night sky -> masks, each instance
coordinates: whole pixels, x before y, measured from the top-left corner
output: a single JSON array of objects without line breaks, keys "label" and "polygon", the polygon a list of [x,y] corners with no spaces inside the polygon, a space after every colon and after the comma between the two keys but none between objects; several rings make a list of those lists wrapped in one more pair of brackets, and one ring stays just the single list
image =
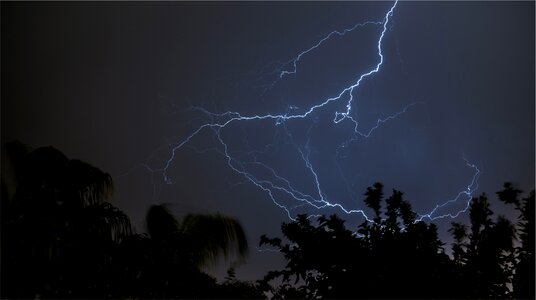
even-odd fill
[{"label": "night sky", "polygon": [[[232,121],[218,133],[208,127],[200,131],[172,157],[172,149],[206,123],[224,123],[239,114],[216,115],[231,111],[247,116],[303,114],[310,108],[336,96],[379,63],[378,43],[384,24],[368,24],[324,41],[320,46],[300,57],[294,74],[279,75],[293,70],[292,60],[336,29],[340,32],[364,21],[382,22],[394,2],[274,2],[44,3],[2,2],[2,144],[15,139],[34,147],[52,145],[71,157],[87,161],[113,176],[116,186],[115,204],[129,214],[138,231],[144,231],[143,218],[150,204],[169,203],[176,214],[221,212],[238,218],[245,227],[252,248],[248,262],[236,270],[240,278],[255,279],[283,263],[277,253],[256,251],[260,234],[280,235],[280,223],[290,220],[285,210],[274,204],[268,192],[250,182],[249,177],[272,192],[275,201],[289,209],[291,218],[298,213],[323,214],[338,213],[353,228],[365,219],[358,212],[347,216],[340,208],[315,209],[275,190],[273,186],[291,189],[308,199],[324,199],[348,209],[364,209],[363,192],[376,181],[384,183],[387,194],[393,188],[403,191],[417,213],[424,214],[466,190],[476,172],[463,159],[479,168],[478,188],[472,195],[493,194],[508,180],[524,190],[534,189],[535,143],[535,43],[534,2],[403,2],[398,3],[388,23],[381,43],[384,60],[378,72],[365,78],[354,91],[350,117],[357,122],[359,131],[366,134],[381,120],[396,116],[383,123],[366,138],[353,132],[355,125],[349,118],[334,124],[335,112],[345,112],[349,94],[312,112],[306,118]],[[442,213],[455,213],[466,205],[465,200],[443,208]],[[444,240],[451,219],[438,220]],[[512,214],[494,200],[491,208],[497,213]],[[248,173],[248,178],[229,167],[225,151],[232,158],[231,165]],[[461,214],[455,221],[465,221],[468,214]],[[222,275],[225,265],[212,272]]]}]

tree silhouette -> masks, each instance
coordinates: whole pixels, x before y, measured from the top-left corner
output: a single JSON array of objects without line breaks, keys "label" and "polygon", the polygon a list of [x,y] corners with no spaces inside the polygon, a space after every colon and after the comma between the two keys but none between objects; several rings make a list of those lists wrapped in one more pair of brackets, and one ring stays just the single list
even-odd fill
[{"label": "tree silhouette", "polygon": [[374,222],[364,222],[355,233],[345,228],[344,221],[334,215],[329,217],[318,217],[316,227],[306,215],[299,215],[295,222],[283,224],[281,230],[290,243],[284,245],[281,239],[261,237],[261,245],[270,245],[275,247],[284,255],[288,262],[285,270],[269,272],[263,281],[264,286],[274,279],[279,278],[283,283],[280,287],[272,290],[276,297],[281,298],[303,297],[310,298],[405,298],[418,296],[423,297],[451,297],[448,286],[444,284],[444,278],[449,266],[449,258],[444,252],[435,225],[422,222],[415,222],[415,214],[401,192],[395,190],[386,201],[385,219],[382,217],[381,206],[383,199],[383,186],[377,182],[373,187],[367,189],[365,202],[375,213]]},{"label": "tree silhouette", "polygon": [[501,298],[534,299],[534,254],[535,222],[534,189],[527,195],[507,182],[497,196],[506,205],[513,205],[519,214],[515,225],[502,215],[495,218],[486,194],[471,200],[468,224],[453,222],[449,232],[453,235],[452,257],[446,254],[434,223],[420,221],[402,192],[395,190],[384,200],[383,184],[376,183],[364,193],[364,203],[374,212],[373,220],[364,222],[352,230],[346,228],[344,220],[336,216],[313,216],[300,215],[292,222],[282,224],[281,229],[285,239],[261,237],[260,245],[276,247],[288,261],[284,269],[271,271],[257,284],[238,280],[232,267],[222,285],[202,270],[223,258],[245,258],[248,247],[244,231],[238,220],[218,214],[190,214],[177,219],[166,205],[152,205],[146,215],[147,233],[134,233],[127,215],[109,202],[113,194],[113,181],[110,175],[87,163],[69,158],[55,148],[44,147],[33,150],[19,143],[5,144],[2,168],[2,207],[1,298],[262,298],[264,292],[271,293],[274,299],[304,298]]},{"label": "tree silhouette", "polygon": [[[506,298],[510,297],[529,298],[534,296],[534,192],[522,200],[516,200],[520,192],[505,184],[505,191],[497,193],[503,202],[515,204],[520,212],[518,225],[520,233],[521,246],[516,250],[513,244],[516,228],[509,220],[502,216],[493,219],[487,195],[472,199],[469,211],[470,225],[453,222],[450,231],[453,236],[452,258],[445,253],[434,224],[417,221],[410,203],[403,198],[403,193],[393,189],[392,195],[384,200],[383,186],[377,183],[366,190],[364,202],[374,213],[373,220],[362,223],[355,232],[346,228],[343,221],[335,215],[328,217],[320,216],[314,222],[307,215],[299,215],[292,223],[283,223],[281,229],[287,243],[279,238],[261,237],[260,244],[274,247],[282,253],[288,262],[283,270],[270,271],[261,282],[263,289],[272,293],[276,299],[302,298]],[[282,282],[274,287],[270,286],[271,282]],[[514,291],[509,290],[513,282]]]},{"label": "tree silhouette", "polygon": [[[127,284],[137,277],[138,287],[129,294],[121,296],[136,296],[166,298],[185,297],[217,297],[218,288],[214,279],[201,271],[201,267],[215,263],[219,257],[229,258],[232,254],[242,258],[247,254],[248,245],[243,228],[237,220],[217,214],[209,215],[189,214],[179,221],[171,214],[166,205],[152,205],[149,210],[146,217],[146,224],[149,235],[139,235],[130,240],[125,247],[130,249],[135,248],[139,251],[130,255],[123,263],[125,267],[130,269],[132,276],[126,280]],[[122,290],[128,290],[127,286]]]},{"label": "tree silhouette", "polygon": [[242,281],[237,279],[235,273],[234,267],[232,267],[227,271],[227,275],[218,292],[217,298],[224,299],[260,299],[265,297],[260,286],[254,283]]},{"label": "tree silhouette", "polygon": [[488,197],[484,194],[472,200],[469,213],[471,225],[469,232],[464,225],[454,222],[451,231],[456,240],[453,247],[455,260],[457,264],[459,276],[463,278],[458,285],[465,296],[472,298],[506,298],[509,292],[508,285],[511,281],[513,258],[513,241],[515,234],[515,228],[506,218],[499,216],[496,221],[492,220],[493,212],[489,209]]},{"label": "tree silhouette", "polygon": [[44,147],[31,151],[20,143],[6,144],[12,168],[11,182],[3,171],[2,182],[2,283],[1,298],[33,298],[37,297],[56,298],[192,298],[217,297],[221,292],[231,297],[235,296],[258,297],[262,296],[255,285],[234,280],[219,286],[214,278],[203,272],[201,268],[213,264],[221,257],[228,258],[234,255],[241,259],[245,257],[248,247],[244,231],[238,220],[218,214],[190,214],[179,220],[172,215],[165,205],[154,205],[148,210],[146,222],[148,234],[137,234],[133,231],[128,216],[109,202],[113,194],[113,182],[111,176],[85,162],[70,159],[53,147]]},{"label": "tree silhouette", "polygon": [[535,258],[534,254],[535,248],[535,202],[534,189],[526,198],[518,199],[522,192],[521,190],[514,188],[512,184],[507,182],[502,191],[496,192],[500,200],[507,204],[513,204],[520,214],[519,215],[517,224],[521,246],[516,248],[516,252],[517,258],[515,272],[513,279],[514,296],[519,299],[535,299],[535,274],[534,270],[535,262]]},{"label": "tree silhouette", "polygon": [[217,214],[212,215],[206,214],[191,214],[187,215],[181,220],[177,220],[169,211],[165,205],[154,205],[149,210],[146,223],[149,234],[153,240],[170,240],[175,239],[183,244],[181,246],[187,251],[191,261],[196,266],[201,267],[215,263],[219,256],[227,258],[232,254],[236,254],[241,258],[245,257],[248,248],[247,241],[244,231],[240,223],[235,219]]},{"label": "tree silhouette", "polygon": [[51,147],[41,147],[17,158],[16,180],[17,186],[13,199],[3,200],[2,223],[2,276],[3,296],[16,297],[34,297],[38,295],[46,297],[72,297],[76,295],[101,296],[100,292],[110,276],[106,271],[112,263],[110,253],[115,245],[132,233],[129,217],[108,202],[113,192],[113,184],[110,175],[86,163],[76,160],[70,160],[58,150]]}]

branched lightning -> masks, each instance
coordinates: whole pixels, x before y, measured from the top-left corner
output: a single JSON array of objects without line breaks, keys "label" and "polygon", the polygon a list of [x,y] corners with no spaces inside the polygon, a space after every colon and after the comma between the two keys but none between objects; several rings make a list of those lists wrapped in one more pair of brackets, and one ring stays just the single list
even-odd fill
[{"label": "branched lightning", "polygon": [[[368,221],[373,222],[362,209],[348,209],[341,204],[328,199],[322,188],[322,178],[316,170],[311,158],[311,148],[310,143],[312,124],[307,133],[307,143],[299,145],[287,128],[287,124],[305,119],[310,119],[315,111],[329,108],[331,103],[336,102],[346,101],[342,111],[334,111],[332,122],[337,125],[345,121],[350,122],[353,131],[350,137],[337,148],[337,157],[340,148],[344,148],[350,143],[359,139],[367,139],[384,124],[397,118],[419,103],[410,103],[401,110],[386,117],[378,119],[372,127],[361,131],[357,119],[352,114],[354,102],[354,94],[365,79],[379,72],[384,60],[382,49],[382,43],[387,31],[389,22],[399,1],[396,0],[385,14],[382,21],[377,22],[369,21],[357,24],[350,28],[339,31],[332,31],[313,45],[285,63],[281,63],[279,68],[275,73],[278,78],[269,86],[272,87],[289,75],[298,75],[298,66],[303,57],[317,49],[335,36],[341,37],[359,28],[369,25],[381,25],[381,32],[377,41],[377,52],[378,60],[375,65],[366,72],[356,77],[354,82],[341,90],[333,96],[302,110],[295,106],[289,106],[286,112],[278,114],[244,115],[238,112],[232,111],[217,113],[209,111],[202,107],[192,107],[191,109],[200,113],[211,120],[199,126],[183,139],[174,144],[170,155],[161,168],[149,169],[154,172],[161,172],[166,183],[173,183],[172,179],[168,172],[180,150],[189,145],[196,136],[206,132],[212,133],[218,146],[211,149],[223,156],[229,168],[244,178],[245,182],[253,185],[263,191],[274,204],[283,210],[290,219],[294,220],[294,209],[306,207],[310,212],[319,211],[328,208],[336,209],[345,214],[358,214]],[[257,156],[269,151],[276,143],[266,145],[263,150],[255,150],[245,153],[249,159],[234,157],[222,133],[234,123],[250,123],[270,121],[285,137],[294,148],[296,157],[303,163],[303,167],[315,188],[314,193],[303,192],[287,178],[279,173],[275,168],[259,160]],[[473,193],[478,187],[479,169],[464,158],[466,165],[475,171],[470,184],[454,198],[442,204],[436,205],[434,209],[428,213],[420,215],[418,221],[426,219],[432,220],[447,217],[454,218],[467,210]],[[457,201],[467,201],[465,208],[455,213],[440,213],[441,209]],[[252,170],[263,170],[265,176],[259,175]],[[313,213],[309,216],[319,215]]]},{"label": "branched lightning", "polygon": [[329,33],[308,49],[303,51],[295,57],[286,62],[282,63],[278,71],[278,76],[276,80],[269,85],[265,91],[272,87],[284,77],[288,75],[297,74],[298,63],[304,56],[318,48],[325,42],[332,38],[334,36],[343,36],[359,27],[363,27],[369,25],[382,25],[384,22],[374,21],[367,21],[365,22],[356,24],[352,27],[345,29],[341,31],[335,30]]},{"label": "branched lightning", "polygon": [[[421,215],[417,220],[418,221],[425,219],[433,220],[445,218],[447,217],[454,218],[458,217],[461,213],[465,213],[469,208],[471,199],[473,198],[473,194],[476,189],[478,189],[478,179],[480,175],[480,170],[476,165],[472,164],[463,156],[463,159],[468,167],[473,168],[474,172],[471,183],[468,185],[466,189],[458,193],[456,197],[441,204],[436,205],[433,210],[426,214]],[[465,198],[465,202],[466,204],[464,208],[460,210],[455,213],[437,214],[440,209],[450,204],[458,202],[461,198]]]}]

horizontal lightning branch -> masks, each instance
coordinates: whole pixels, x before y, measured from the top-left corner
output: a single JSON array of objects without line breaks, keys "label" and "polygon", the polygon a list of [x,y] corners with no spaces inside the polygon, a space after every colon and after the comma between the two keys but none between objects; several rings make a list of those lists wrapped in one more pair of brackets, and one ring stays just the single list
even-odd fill
[{"label": "horizontal lightning branch", "polygon": [[[350,28],[340,31],[332,31],[308,49],[303,51],[292,59],[282,64],[277,72],[277,79],[270,86],[272,87],[285,77],[297,74],[298,70],[298,65],[303,57],[317,49],[336,35],[341,37],[354,30],[369,25],[381,25],[381,32],[377,41],[377,49],[378,61],[370,70],[356,77],[355,81],[351,85],[344,88],[335,95],[307,108],[300,113],[296,113],[297,107],[291,106],[287,112],[279,114],[246,115],[233,111],[218,113],[211,112],[202,107],[192,107],[191,110],[199,112],[212,120],[201,125],[186,137],[173,145],[170,155],[161,168],[151,169],[146,165],[152,172],[161,172],[166,183],[171,184],[172,180],[168,172],[180,150],[192,142],[195,137],[206,132],[213,134],[218,145],[214,150],[224,157],[229,168],[244,178],[246,182],[255,186],[266,193],[267,197],[278,207],[282,209],[290,219],[294,220],[294,211],[299,208],[306,208],[319,211],[328,208],[336,209],[345,214],[358,214],[368,221],[373,222],[362,209],[348,209],[339,203],[328,200],[322,189],[321,178],[315,169],[311,160],[311,148],[309,143],[312,125],[307,132],[308,138],[306,144],[301,146],[294,142],[293,137],[286,127],[289,122],[309,119],[315,110],[328,109],[330,103],[346,100],[343,111],[334,111],[332,122],[338,124],[345,120],[353,123],[353,132],[351,137],[337,148],[337,154],[340,148],[359,138],[365,139],[369,137],[384,124],[397,118],[419,103],[411,103],[398,112],[377,120],[374,126],[364,131],[359,130],[356,118],[351,115],[354,102],[354,94],[365,79],[379,72],[384,60],[382,45],[390,20],[398,3],[396,0],[385,14],[381,22],[370,21],[357,24]],[[273,144],[266,145],[262,151],[251,151],[245,154],[254,159],[246,160],[233,156],[226,141],[222,135],[223,131],[228,129],[232,123],[253,123],[266,120],[273,121],[275,126],[279,126],[294,146],[296,152],[316,189],[313,195],[301,191],[288,179],[278,173],[276,169],[257,159],[258,155],[270,150]],[[473,193],[478,187],[479,169],[464,158],[466,165],[475,171],[470,184],[454,198],[442,204],[436,205],[434,209],[428,213],[419,215],[418,221],[427,219],[432,220],[449,217],[454,218],[467,210]],[[454,213],[439,214],[444,207],[459,201],[465,201],[467,205],[461,210]],[[263,170],[264,175],[260,175],[252,170]]]}]

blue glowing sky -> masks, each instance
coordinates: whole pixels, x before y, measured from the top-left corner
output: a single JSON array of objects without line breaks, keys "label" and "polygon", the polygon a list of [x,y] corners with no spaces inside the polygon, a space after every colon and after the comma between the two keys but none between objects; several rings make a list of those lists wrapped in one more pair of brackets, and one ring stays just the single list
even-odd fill
[{"label": "blue glowing sky", "polygon": [[[218,211],[237,217],[246,228],[253,248],[249,262],[236,271],[244,278],[256,278],[281,262],[276,254],[254,251],[260,234],[278,235],[280,223],[299,213],[327,214],[364,209],[362,193],[375,181],[383,182],[388,193],[392,187],[403,191],[419,214],[429,213],[435,206],[454,198],[471,184],[477,167],[479,171],[477,195],[484,191],[492,195],[508,180],[525,190],[534,188],[534,80],[534,2],[401,2],[394,7],[394,2],[285,2],[70,3],[6,4],[2,16],[2,114],[2,142],[17,139],[34,146],[53,145],[72,157],[83,159],[112,174],[117,185],[116,204],[128,213],[139,230],[143,230],[143,217],[149,204],[168,202],[177,214]],[[369,211],[345,215],[350,227],[362,222]],[[440,214],[455,213],[466,206],[464,200],[442,208]],[[352,85],[354,90],[308,113],[313,108],[338,95]],[[296,197],[321,206],[327,203],[341,205],[318,210]],[[378,67],[378,72],[365,77],[356,87],[359,77]],[[495,212],[511,213],[494,202]],[[450,220],[439,220],[444,233]],[[382,62],[380,66],[378,44],[381,35]],[[223,126],[199,128],[207,124],[229,124]],[[349,29],[342,35],[329,33]],[[346,110],[351,94],[351,111]],[[261,119],[244,120],[255,115]],[[466,220],[463,213],[456,220]]]}]

